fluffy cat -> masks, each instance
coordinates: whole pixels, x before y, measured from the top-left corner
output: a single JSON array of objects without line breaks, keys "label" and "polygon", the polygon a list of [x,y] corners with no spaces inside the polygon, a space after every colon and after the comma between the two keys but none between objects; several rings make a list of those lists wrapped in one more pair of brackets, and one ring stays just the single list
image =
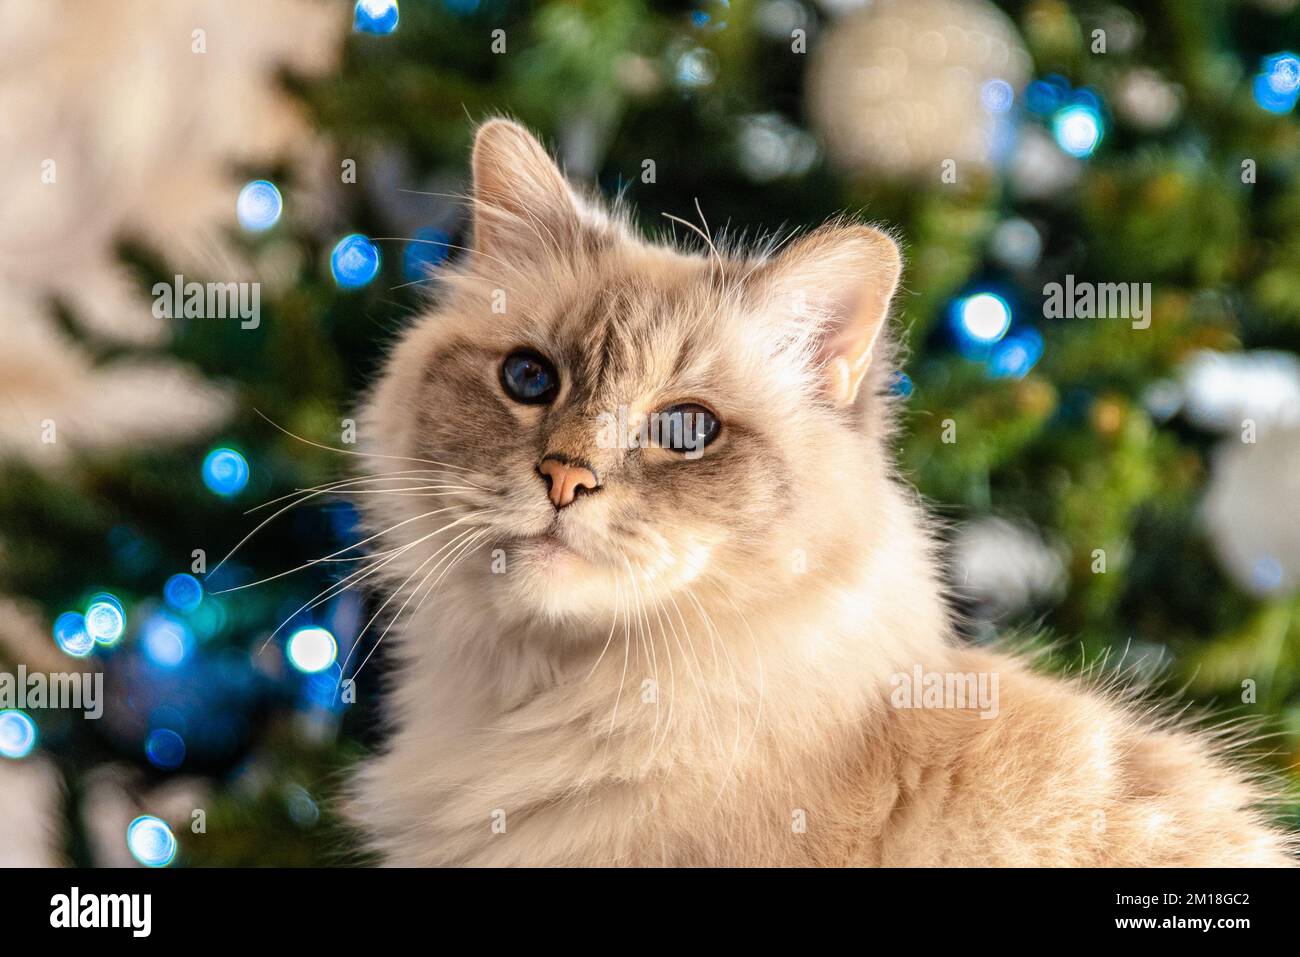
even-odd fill
[{"label": "fluffy cat", "polygon": [[[496,119],[480,127],[473,151],[473,247],[444,277],[442,301],[402,336],[362,411],[369,474],[356,488],[376,539],[391,625],[390,745],[358,771],[349,810],[385,863],[396,865],[1259,865],[1288,863],[1291,843],[1258,809],[1265,792],[1206,738],[1154,718],[1112,692],[1036,674],[1016,657],[961,645],[953,639],[925,515],[891,467],[887,316],[902,260],[889,235],[848,221],[829,224],[775,251],[694,255],[639,240],[619,216],[574,192],[537,142],[519,125]],[[635,425],[660,411],[686,413],[656,446],[641,443]]]}]

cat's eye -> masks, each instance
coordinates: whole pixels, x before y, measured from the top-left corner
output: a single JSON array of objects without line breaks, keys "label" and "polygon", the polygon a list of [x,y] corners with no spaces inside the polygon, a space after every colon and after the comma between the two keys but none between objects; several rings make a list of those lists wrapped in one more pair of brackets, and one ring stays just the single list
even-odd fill
[{"label": "cat's eye", "polygon": [[500,381],[505,392],[515,401],[526,404],[547,404],[554,400],[559,390],[559,376],[553,364],[534,350],[520,349],[507,355],[500,369]]},{"label": "cat's eye", "polygon": [[721,422],[711,410],[697,403],[682,403],[668,408],[658,413],[659,423],[657,444],[661,447],[684,453],[699,452],[716,438],[721,430]]}]

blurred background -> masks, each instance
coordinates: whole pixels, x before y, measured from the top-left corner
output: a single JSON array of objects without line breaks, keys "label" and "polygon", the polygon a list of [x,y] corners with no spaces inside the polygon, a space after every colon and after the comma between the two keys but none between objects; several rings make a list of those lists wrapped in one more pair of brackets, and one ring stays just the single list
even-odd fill
[{"label": "blurred background", "polygon": [[[509,112],[541,133],[574,177],[627,196],[647,231],[671,230],[664,212],[748,235],[815,223],[845,209],[898,227],[909,261],[896,311],[907,348],[893,386],[905,398],[900,463],[946,523],[951,578],[971,641],[1018,633],[1053,649],[1051,667],[1133,670],[1194,701],[1212,718],[1266,721],[1261,761],[1290,776],[1300,748],[1300,168],[1300,4],[1295,0],[1153,0],[1133,3],[993,0],[552,0],[183,0],[0,2],[0,629],[0,671],[104,672],[105,715],[12,706],[0,714],[0,864],[322,865],[346,860],[331,800],[345,768],[381,739],[382,653],[361,674],[352,703],[334,692],[378,638],[372,601],[344,577],[357,563],[322,563],[233,592],[358,541],[354,509],[336,495],[299,493],[348,476],[349,423],[351,403],[466,231],[467,153],[475,120]],[[1148,329],[1119,316],[1069,319],[1045,315],[1045,285],[1090,282],[1151,283]],[[257,319],[169,316],[153,286],[183,282],[260,283]],[[290,507],[221,564],[240,539],[286,504]]]}]

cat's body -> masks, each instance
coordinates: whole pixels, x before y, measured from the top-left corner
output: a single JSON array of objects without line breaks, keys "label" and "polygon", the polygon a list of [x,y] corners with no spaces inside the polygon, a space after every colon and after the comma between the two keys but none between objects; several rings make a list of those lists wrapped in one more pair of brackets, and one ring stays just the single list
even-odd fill
[{"label": "cat's body", "polygon": [[[964,647],[953,641],[925,518],[888,463],[887,346],[879,334],[900,267],[893,243],[875,231],[848,225],[824,228],[780,253],[752,260],[692,256],[634,241],[623,226],[572,196],[536,143],[515,125],[494,121],[481,130],[475,157],[475,244],[467,264],[450,276],[450,299],[403,338],[364,411],[373,484],[364,504],[392,559],[380,572],[393,594],[391,742],[363,768],[353,789],[352,814],[388,864],[557,865],[1249,865],[1287,862],[1287,841],[1255,807],[1263,794],[1212,753],[1208,739],[1169,727],[1100,689],[1039,676],[1014,657]],[[665,448],[625,448],[597,440],[595,420],[624,406],[632,417],[687,401],[716,411],[722,430],[697,459]],[[542,399],[512,401],[503,365],[522,348],[560,383]],[[991,702],[902,695],[920,675],[994,692]],[[574,496],[560,495],[560,474],[573,476]]]}]

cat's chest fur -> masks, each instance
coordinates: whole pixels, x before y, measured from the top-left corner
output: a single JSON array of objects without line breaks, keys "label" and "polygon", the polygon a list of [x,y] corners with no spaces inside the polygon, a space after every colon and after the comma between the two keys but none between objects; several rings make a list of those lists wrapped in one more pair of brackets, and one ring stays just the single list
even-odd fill
[{"label": "cat's chest fur", "polygon": [[[753,687],[739,683],[709,699],[706,686],[678,691],[676,715],[639,695],[641,682],[629,682],[614,714],[612,700],[579,684],[548,684],[546,656],[498,654],[494,660],[456,664],[429,643],[412,653],[408,632],[397,689],[399,723],[387,754],[368,764],[357,788],[357,815],[388,863],[403,865],[757,865],[761,866],[1208,865],[1284,863],[1285,843],[1250,806],[1259,796],[1190,735],[1155,728],[1104,697],[1030,672],[1011,657],[945,646],[931,647],[926,672],[1000,675],[998,715],[983,718],[978,708],[895,708],[882,688],[820,701],[814,686],[795,699],[788,675],[769,674],[768,716],[752,722]],[[492,670],[515,669],[519,686],[493,685]],[[455,613],[434,628],[466,628],[470,622]],[[738,693],[743,704],[726,715],[720,707]]]}]

